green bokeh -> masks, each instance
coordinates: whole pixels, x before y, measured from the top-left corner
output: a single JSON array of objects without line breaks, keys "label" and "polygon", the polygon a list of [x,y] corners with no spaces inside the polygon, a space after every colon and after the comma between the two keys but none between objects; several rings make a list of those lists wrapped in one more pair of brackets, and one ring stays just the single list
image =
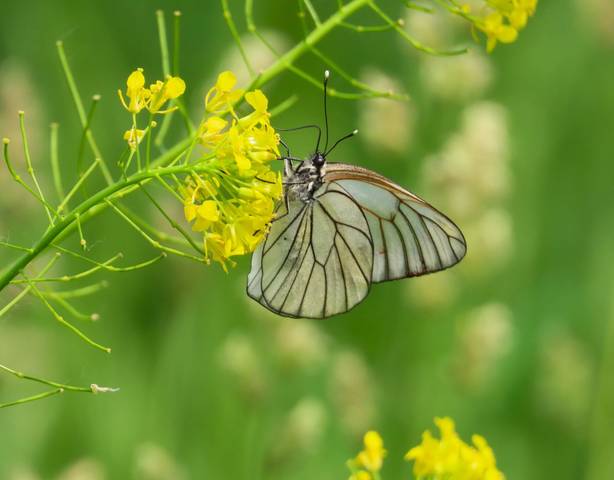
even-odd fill
[{"label": "green bokeh", "polygon": [[[387,479],[410,478],[410,467],[401,458],[437,416],[450,415],[466,440],[473,432],[483,434],[494,448],[500,467],[510,479],[600,479],[614,476],[612,421],[614,392],[608,351],[614,348],[607,334],[612,323],[613,205],[614,43],[609,45],[583,1],[541,2],[537,13],[514,45],[498,47],[490,58],[496,78],[481,99],[496,101],[507,109],[512,189],[504,203],[513,220],[513,250],[507,263],[482,276],[463,275],[464,263],[451,278],[459,294],[447,307],[427,309],[413,304],[412,287],[419,279],[376,286],[365,303],[351,313],[322,322],[308,322],[307,334],[325,338],[313,367],[288,365],[278,351],[280,329],[294,320],[276,320],[247,299],[243,289],[250,261],[245,257],[227,276],[215,265],[208,268],[171,257],[143,271],[105,276],[110,286],[78,307],[101,314],[101,322],[84,328],[96,339],[114,348],[111,357],[92,350],[55,324],[32,298],[0,320],[0,364],[75,385],[101,384],[121,387],[120,394],[95,396],[70,394],[0,412],[0,478],[16,479],[15,470],[31,470],[45,479],[52,478],[85,457],[101,464],[108,478],[177,478],[165,470],[162,454],[144,454],[144,445],[158,445],[188,478],[346,479],[345,461],[360,449],[360,438],[347,429],[331,392],[335,359],[346,351],[359,357],[371,373],[367,391],[354,394],[373,397],[375,412],[370,427],[382,432],[389,454],[383,476]],[[75,161],[80,135],[78,120],[55,53],[54,41],[63,40],[84,99],[98,92],[103,98],[92,127],[107,158],[116,159],[129,118],[116,101],[116,92],[132,69],[141,65],[151,77],[161,75],[154,11],[182,9],[181,73],[190,88],[189,98],[198,109],[200,95],[221,68],[232,43],[217,2],[139,1],[127,2],[24,1],[3,3],[0,37],[0,135],[16,135],[17,108],[35,113],[31,133],[39,177],[51,189],[47,159],[48,123],[60,121],[60,161],[67,166]],[[339,148],[335,160],[367,166],[426,195],[421,177],[424,158],[440,149],[460,126],[466,102],[444,102],[431,95],[421,79],[421,54],[409,51],[392,32],[360,35],[341,29],[322,42],[322,49],[356,75],[371,65],[398,79],[412,97],[417,113],[416,138],[403,154],[381,153],[358,138]],[[468,388],[458,377],[471,365],[458,365],[459,334],[468,311],[493,302],[502,302],[512,311],[511,348],[493,363],[489,377],[476,388]],[[156,253],[118,219],[107,212],[84,228],[97,259],[122,251],[128,264],[153,257]],[[299,101],[274,121],[276,127],[321,121],[321,93],[288,72],[264,88],[274,106],[296,92]],[[21,202],[2,169],[0,236],[27,243],[39,235],[45,219],[32,203]],[[291,45],[302,38],[294,2],[256,1],[258,23],[283,34]],[[285,431],[291,409],[307,397],[322,406],[325,420],[308,449]],[[246,378],[230,374],[219,353],[229,338],[252,345],[254,358]],[[363,103],[330,99],[333,137],[354,129]],[[36,387],[5,376],[0,377],[0,402],[37,392]],[[289,136],[295,150],[306,155],[313,144],[308,133]],[[299,65],[318,78],[324,65],[314,57],[305,57]],[[143,458],[159,459],[158,476],[143,474]],[[402,15],[400,2],[381,2],[394,18]],[[138,194],[131,205],[153,215],[153,210]],[[468,263],[479,265],[481,252],[470,245]],[[326,15],[333,1],[313,2]],[[80,264],[63,260],[66,271],[78,271]],[[238,2],[231,2],[239,21],[243,17]],[[13,257],[2,251],[3,266]],[[359,21],[373,22],[373,17],[360,15]],[[335,77],[340,89],[350,88]]]}]

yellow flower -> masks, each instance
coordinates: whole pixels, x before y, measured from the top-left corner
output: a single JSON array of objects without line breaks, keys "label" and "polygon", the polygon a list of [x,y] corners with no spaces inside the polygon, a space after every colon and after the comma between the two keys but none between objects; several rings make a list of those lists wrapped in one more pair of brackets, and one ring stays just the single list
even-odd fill
[{"label": "yellow flower", "polygon": [[472,437],[473,446],[466,444],[456,433],[454,423],[451,418],[436,418],[435,423],[440,431],[440,439],[434,438],[430,431],[424,431],[421,444],[409,450],[405,457],[409,461],[414,461],[413,473],[418,480],[425,478],[436,480],[505,480],[504,476],[497,468],[494,454],[484,438],[478,435]]},{"label": "yellow flower", "polygon": [[152,94],[148,89],[144,88],[145,82],[145,78],[143,73],[143,69],[139,68],[132,72],[129,76],[126,83],[126,95],[129,100],[127,104],[125,101],[122,92],[118,89],[118,94],[123,105],[129,112],[134,114],[139,113],[142,109],[146,107]]},{"label": "yellow flower", "polygon": [[250,161],[246,155],[245,141],[245,137],[241,134],[239,128],[234,124],[230,129],[229,134],[229,138],[233,157],[240,172],[250,169],[251,165]]},{"label": "yellow flower", "polygon": [[196,220],[193,226],[193,231],[203,231],[205,230],[214,223],[218,221],[220,216],[217,203],[212,200],[207,200],[195,208],[193,212],[190,209],[189,214]]},{"label": "yellow flower", "polygon": [[229,123],[225,120],[216,116],[212,116],[205,120],[201,125],[199,132],[199,141],[204,147],[214,148],[220,143],[224,136],[221,132]]},{"label": "yellow flower", "polygon": [[381,469],[386,452],[383,447],[383,441],[380,435],[374,431],[369,431],[364,436],[363,443],[364,441],[364,450],[360,452],[356,458],[356,463],[360,466],[371,472],[375,472]]},{"label": "yellow flower", "polygon": [[476,24],[477,28],[485,33],[487,37],[487,51],[492,53],[498,42],[507,43],[512,43],[517,39],[518,31],[512,26],[505,23],[503,14],[497,12],[492,13]]},{"label": "yellow flower", "polygon": [[145,78],[143,73],[143,69],[139,68],[130,74],[127,80],[126,95],[130,101],[126,102],[120,89],[117,91],[123,106],[132,114],[138,114],[143,108],[147,108],[151,113],[168,113],[175,109],[161,110],[162,107],[168,100],[177,98],[185,92],[185,83],[181,78],[169,76],[164,82],[158,80],[148,88],[145,88]]},{"label": "yellow flower", "polygon": [[469,10],[463,10],[463,15],[473,23],[474,28],[484,33],[487,38],[487,49],[489,53],[495,48],[498,42],[505,43],[512,43],[518,38],[518,32],[526,26],[529,17],[533,16],[537,7],[538,0],[486,0],[487,7],[487,13],[482,16],[473,16],[469,15]]},{"label": "yellow flower", "polygon": [[349,480],[373,480],[373,479],[372,475],[368,472],[363,470],[361,470],[354,473],[349,477]]},{"label": "yellow flower", "polygon": [[161,114],[168,113],[176,109],[177,107],[165,110],[161,110],[162,106],[168,101],[179,97],[185,92],[186,86],[184,81],[179,77],[174,77],[170,76],[163,82],[158,80],[156,83],[150,86],[151,95],[151,99],[148,106],[148,110],[152,113],[159,113]]},{"label": "yellow flower", "polygon": [[254,108],[254,112],[244,117],[239,121],[242,127],[247,129],[260,122],[265,124],[268,120],[270,115],[268,111],[268,100],[261,90],[257,90],[245,93],[245,99],[248,104]]},{"label": "yellow flower", "polygon": [[134,150],[137,146],[142,140],[145,134],[145,130],[133,128],[132,129],[125,131],[123,138],[126,140],[130,148]]},{"label": "yellow flower", "polygon": [[243,90],[233,90],[234,87],[237,81],[235,76],[231,71],[226,71],[219,74],[216,84],[207,92],[205,99],[205,103],[207,111],[212,112],[218,112],[227,109],[231,109],[232,104],[239,100],[243,94]]},{"label": "yellow flower", "polygon": [[[192,229],[203,232],[204,249],[207,260],[218,261],[226,271],[231,257],[246,254],[255,250],[266,234],[273,218],[276,205],[283,195],[281,174],[270,169],[270,162],[279,156],[279,138],[270,124],[267,97],[260,91],[246,93],[246,99],[254,110],[240,119],[230,110],[234,118],[231,123],[216,114],[204,119],[198,130],[199,141],[208,152],[207,162],[211,169],[210,173],[192,174],[180,191],[184,201],[184,213],[187,221],[193,223]],[[219,75],[216,85],[208,92],[205,101],[207,110],[217,113],[229,108],[244,92],[233,89],[237,81],[231,72],[224,72]]]}]

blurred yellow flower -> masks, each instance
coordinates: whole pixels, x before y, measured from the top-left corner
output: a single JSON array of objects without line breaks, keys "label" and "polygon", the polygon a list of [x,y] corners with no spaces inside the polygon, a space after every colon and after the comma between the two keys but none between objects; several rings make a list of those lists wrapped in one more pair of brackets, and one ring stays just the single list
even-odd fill
[{"label": "blurred yellow flower", "polygon": [[482,20],[476,23],[477,28],[485,33],[487,37],[487,51],[492,53],[498,42],[507,43],[512,43],[517,39],[518,31],[510,25],[504,23],[504,16],[498,12],[493,12]]},{"label": "blurred yellow flower", "polygon": [[350,475],[349,480],[373,480],[373,479],[372,475],[368,472],[363,470],[357,472]]},{"label": "blurred yellow flower", "polygon": [[471,14],[471,9],[468,5],[458,6],[457,13],[472,22],[474,28],[484,33],[487,39],[487,51],[492,52],[498,42],[505,43],[513,43],[517,39],[519,31],[523,29],[526,25],[529,17],[533,16],[537,7],[538,0],[485,0],[487,8],[480,15],[476,16]]},{"label": "blurred yellow flower", "polygon": [[466,444],[457,434],[453,420],[446,418],[435,418],[435,423],[440,431],[440,439],[434,438],[429,430],[423,433],[421,444],[409,450],[405,457],[409,461],[414,461],[413,473],[418,480],[426,479],[433,480],[505,480],[504,475],[497,468],[494,453],[484,438],[478,435],[472,437],[473,446]]},{"label": "blurred yellow flower", "polygon": [[270,169],[270,162],[279,157],[279,138],[271,125],[267,97],[259,90],[246,93],[246,101],[253,108],[252,112],[241,118],[236,116],[231,107],[243,94],[243,90],[235,90],[236,78],[232,72],[224,72],[219,75],[215,86],[210,89],[205,98],[207,111],[218,113],[228,109],[234,118],[231,123],[220,116],[214,114],[204,119],[198,130],[198,140],[210,155],[211,174],[192,175],[187,179],[182,192],[186,221],[193,222],[192,229],[203,233],[204,249],[207,260],[218,261],[226,271],[226,262],[234,256],[247,254],[254,251],[267,232],[274,215],[274,210],[283,193],[281,174]]},{"label": "blurred yellow flower", "polygon": [[374,478],[379,478],[379,473],[383,464],[383,460],[387,453],[383,446],[383,440],[377,431],[368,431],[363,438],[364,448],[355,458],[348,461],[348,466],[352,472],[349,480],[371,480]]},{"label": "blurred yellow flower", "polygon": [[145,134],[145,130],[133,128],[126,131],[123,137],[127,142],[130,148],[134,150],[142,140]]}]

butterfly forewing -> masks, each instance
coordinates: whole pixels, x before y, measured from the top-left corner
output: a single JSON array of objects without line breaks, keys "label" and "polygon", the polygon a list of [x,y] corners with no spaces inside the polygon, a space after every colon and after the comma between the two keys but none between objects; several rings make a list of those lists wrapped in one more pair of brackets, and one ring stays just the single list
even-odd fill
[{"label": "butterfly forewing", "polygon": [[466,242],[459,228],[447,217],[423,200],[377,173],[356,166],[341,164],[329,164],[324,180],[346,192],[361,208],[367,219],[374,248],[374,261],[372,281],[379,282],[426,274],[448,268],[460,261],[466,253]]}]

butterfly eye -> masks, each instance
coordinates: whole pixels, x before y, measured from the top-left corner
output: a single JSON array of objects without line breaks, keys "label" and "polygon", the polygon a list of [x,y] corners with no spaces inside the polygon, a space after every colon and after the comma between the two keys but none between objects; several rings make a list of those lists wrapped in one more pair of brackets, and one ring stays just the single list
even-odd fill
[{"label": "butterfly eye", "polygon": [[325,164],[326,160],[324,156],[321,154],[316,154],[312,160],[313,165],[317,167],[321,167]]}]

